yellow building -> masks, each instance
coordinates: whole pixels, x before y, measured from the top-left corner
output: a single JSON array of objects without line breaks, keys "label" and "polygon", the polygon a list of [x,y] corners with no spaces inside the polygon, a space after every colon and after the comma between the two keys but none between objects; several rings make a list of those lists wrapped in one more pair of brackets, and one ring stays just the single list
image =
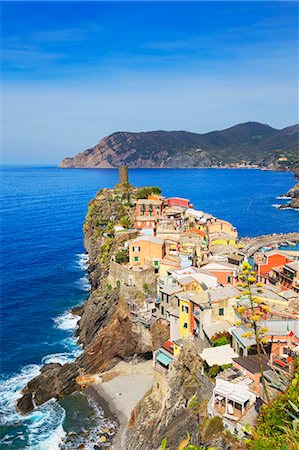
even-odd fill
[{"label": "yellow building", "polygon": [[180,338],[182,338],[190,335],[192,330],[191,331],[190,316],[190,305],[191,307],[189,300],[181,299],[179,301],[179,328]]},{"label": "yellow building", "polygon": [[236,239],[229,237],[220,237],[216,235],[216,236],[213,237],[212,235],[210,238],[210,243],[211,247],[219,245],[226,246],[230,245],[231,246],[236,246],[237,244],[237,243]]},{"label": "yellow building", "polygon": [[180,341],[174,341],[173,344],[173,354],[176,359],[179,356],[180,352]]}]

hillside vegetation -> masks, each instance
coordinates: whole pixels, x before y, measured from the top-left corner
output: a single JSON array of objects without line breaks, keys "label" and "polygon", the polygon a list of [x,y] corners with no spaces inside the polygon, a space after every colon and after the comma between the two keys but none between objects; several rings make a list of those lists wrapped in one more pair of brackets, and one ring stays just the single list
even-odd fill
[{"label": "hillside vegetation", "polygon": [[280,170],[292,170],[299,166],[299,124],[282,130],[278,130],[266,125],[255,122],[248,122],[220,131],[216,131],[204,134],[199,134],[183,131],[158,131],[134,133],[128,132],[117,132],[105,137],[95,146],[82,152],[71,158],[65,158],[60,164],[60,168],[110,168],[125,165],[132,167],[204,167],[247,164],[256,164],[260,166],[265,166]]}]

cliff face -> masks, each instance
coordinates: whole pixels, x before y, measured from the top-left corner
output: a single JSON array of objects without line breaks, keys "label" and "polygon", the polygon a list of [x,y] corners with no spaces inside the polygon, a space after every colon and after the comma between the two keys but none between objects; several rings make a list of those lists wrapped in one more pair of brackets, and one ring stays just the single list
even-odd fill
[{"label": "cliff face", "polygon": [[[128,132],[117,132],[101,139],[97,145],[71,158],[66,158],[58,165],[62,168],[110,168],[125,165],[132,167],[206,167],[247,162],[270,166],[277,169],[291,170],[299,164],[298,156],[299,146],[299,126],[297,125],[280,130],[275,129],[269,126],[255,122],[249,122],[244,124],[240,124],[222,131],[216,131],[204,134],[199,134],[182,131],[158,131],[134,133]],[[280,157],[286,157],[286,160],[280,160]]]},{"label": "cliff face", "polygon": [[50,364],[43,367],[41,374],[29,382],[23,391],[23,395],[17,403],[17,408],[20,412],[25,414],[33,410],[37,406],[54,397],[58,399],[70,394],[81,387],[76,383],[76,378],[80,373],[91,374],[99,373],[114,366],[121,359],[131,358],[135,355],[147,356],[169,337],[169,327],[162,323],[157,323],[150,329],[140,323],[132,322],[130,316],[126,300],[136,295],[143,296],[143,292],[131,292],[118,286],[113,288],[107,281],[111,259],[122,241],[128,239],[128,235],[124,233],[120,236],[111,237],[107,229],[107,223],[112,220],[116,220],[125,215],[131,215],[130,206],[124,206],[123,202],[112,201],[113,190],[104,190],[99,192],[95,198],[90,204],[84,227],[85,245],[90,257],[89,276],[92,285],[90,297],[79,311],[81,317],[77,333],[79,343],[83,344],[84,352],[72,363],[63,365],[57,364]]},{"label": "cliff face", "polygon": [[206,405],[212,394],[213,384],[207,377],[201,375],[201,361],[190,343],[183,346],[178,360],[174,362],[167,376],[155,372],[153,388],[140,402],[132,412],[126,446],[127,450],[160,450],[163,438],[167,438],[167,448],[173,449],[178,447],[180,442],[186,438],[186,432],[190,433],[192,445],[198,445],[211,446],[224,450],[243,448],[242,444],[232,443],[230,439],[222,434],[222,428],[216,420],[215,427],[212,422],[208,428],[209,422],[206,417]]},{"label": "cliff face", "polygon": [[[299,209],[299,183],[298,181],[285,195],[286,197],[290,197],[292,199],[291,200],[288,204],[284,205],[281,205],[280,208],[283,209],[288,208]],[[298,180],[299,178],[299,170],[298,168],[295,172],[295,175]]]}]

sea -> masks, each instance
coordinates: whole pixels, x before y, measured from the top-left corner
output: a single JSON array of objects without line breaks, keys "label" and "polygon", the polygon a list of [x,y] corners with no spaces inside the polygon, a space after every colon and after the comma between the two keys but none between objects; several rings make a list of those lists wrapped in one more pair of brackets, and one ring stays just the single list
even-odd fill
[{"label": "sea", "polygon": [[[58,449],[66,433],[82,433],[89,442],[86,448],[93,448],[96,437],[85,432],[87,428],[107,425],[102,411],[90,399],[79,393],[61,402],[51,400],[27,416],[21,416],[16,412],[15,405],[21,390],[31,378],[37,375],[43,364],[53,362],[63,363],[73,361],[82,350],[74,337],[78,319],[70,314],[69,309],[83,303],[88,297],[90,288],[87,276],[88,259],[83,247],[83,225],[88,203],[101,187],[112,187],[117,181],[117,171],[112,169],[60,169],[53,167],[6,167],[1,169],[1,383],[0,395],[1,435],[0,449],[30,449],[53,450]],[[129,173],[130,182],[135,186],[152,185],[160,186],[165,196],[177,196],[190,198],[195,208],[205,211],[231,222],[237,227],[240,236],[252,236],[264,234],[299,231],[299,212],[291,209],[279,210],[277,206],[286,201],[278,198],[296,183],[292,174],[251,169],[132,169]]]}]

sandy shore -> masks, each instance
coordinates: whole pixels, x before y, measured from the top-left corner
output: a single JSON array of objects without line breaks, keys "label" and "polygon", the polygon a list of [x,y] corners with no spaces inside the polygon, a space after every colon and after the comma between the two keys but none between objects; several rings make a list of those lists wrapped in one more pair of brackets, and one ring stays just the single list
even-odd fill
[{"label": "sandy shore", "polygon": [[137,364],[133,364],[121,363],[111,371],[112,379],[105,382],[98,382],[89,387],[89,394],[98,396],[106,415],[112,417],[116,417],[119,424],[119,428],[113,442],[112,450],[125,450],[125,444],[127,428],[131,413],[134,408],[141,399],[151,388],[153,380],[152,360]]}]

